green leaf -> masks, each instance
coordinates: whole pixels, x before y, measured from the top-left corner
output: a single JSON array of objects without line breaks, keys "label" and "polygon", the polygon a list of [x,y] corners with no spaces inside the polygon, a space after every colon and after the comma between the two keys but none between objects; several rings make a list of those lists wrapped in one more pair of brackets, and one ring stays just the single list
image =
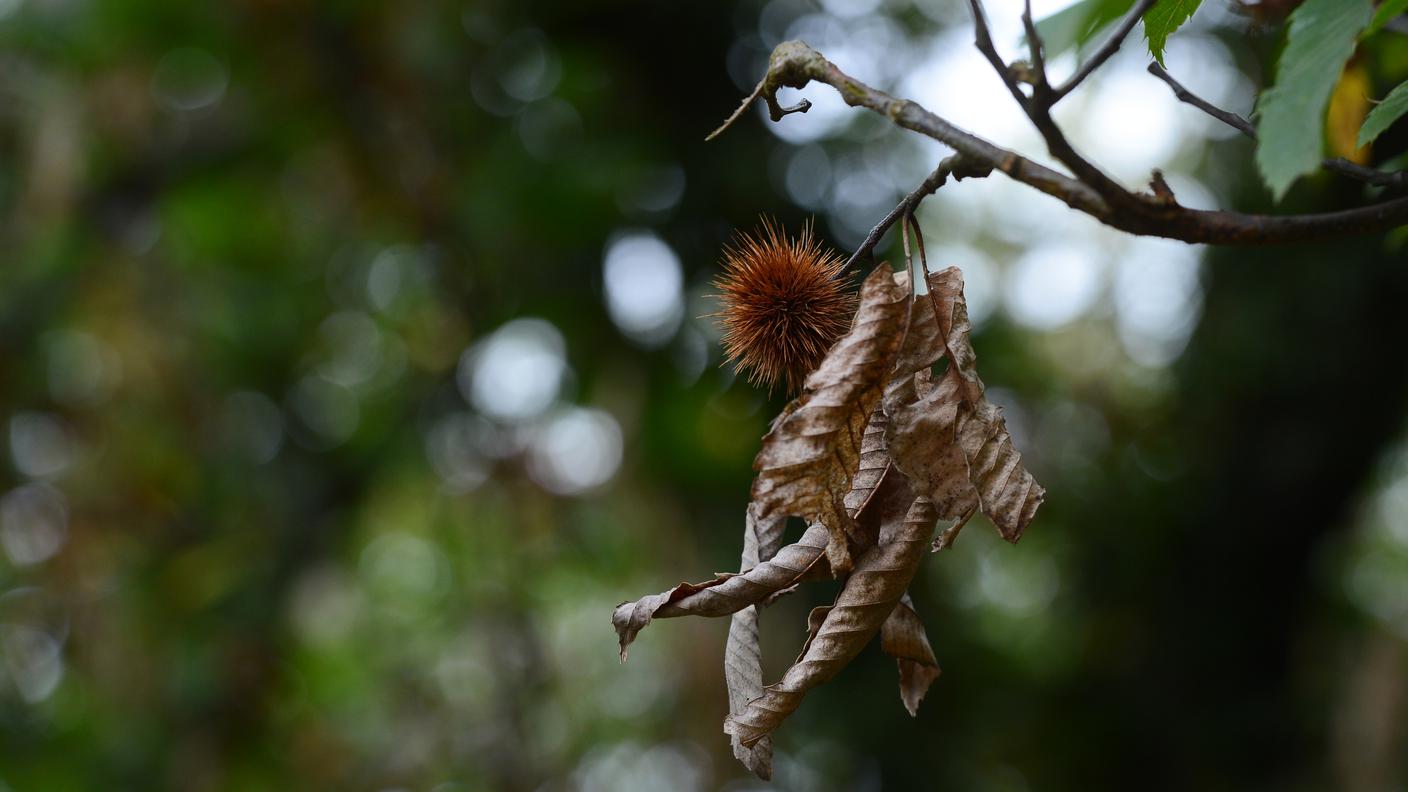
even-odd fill
[{"label": "green leaf", "polygon": [[1165,65],[1163,57],[1168,37],[1188,20],[1199,7],[1201,0],[1161,0],[1144,15],[1144,29],[1150,52],[1161,65]]},{"label": "green leaf", "polygon": [[1327,102],[1347,60],[1353,52],[1357,37],[1370,20],[1372,7],[1369,0],[1307,0],[1290,15],[1288,41],[1279,61],[1274,86],[1264,91],[1258,101],[1258,145],[1255,157],[1258,169],[1277,201],[1297,178],[1316,169],[1322,158],[1322,136]]},{"label": "green leaf", "polygon": [[1393,18],[1408,11],[1408,0],[1385,0],[1379,6],[1372,20],[1361,36],[1366,37],[1379,31]]},{"label": "green leaf", "polygon": [[1098,32],[1117,20],[1133,6],[1134,0],[1082,0],[1056,13],[1037,21],[1037,29],[1044,43],[1048,57],[1055,57],[1069,50],[1082,47],[1093,39]]},{"label": "green leaf", "polygon": [[1362,147],[1371,142],[1397,120],[1408,112],[1408,81],[1400,84],[1389,93],[1387,97],[1372,110],[1365,119],[1359,131],[1357,146]]}]

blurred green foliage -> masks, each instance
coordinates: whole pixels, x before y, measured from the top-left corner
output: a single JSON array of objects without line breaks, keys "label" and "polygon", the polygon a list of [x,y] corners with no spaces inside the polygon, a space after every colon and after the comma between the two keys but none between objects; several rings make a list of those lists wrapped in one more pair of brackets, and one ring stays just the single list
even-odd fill
[{"label": "blurred green foliage", "polygon": [[[619,601],[735,566],[752,455],[781,398],[769,401],[721,368],[706,299],[720,244],[767,212],[795,227],[812,213],[843,248],[938,157],[875,120],[853,115],[810,143],[780,140],[753,116],[707,147],[701,139],[736,103],[774,39],[801,24],[883,44],[910,66],[967,37],[960,3],[807,3],[689,4],[0,0],[0,708],[0,789],[753,789],[723,739],[722,623],[660,622],[619,666],[608,614]],[[976,342],[983,368],[1050,499],[1020,547],[977,527],[921,571],[914,595],[945,671],[914,721],[902,713],[890,661],[874,650],[809,699],[778,736],[778,785],[785,789],[1390,788],[1408,778],[1408,502],[1403,499],[1408,277],[1401,237],[1197,257],[1186,248],[1130,247],[1056,205],[1040,216],[966,181],[925,205],[931,257],[965,251],[993,306]],[[1266,209],[1245,144],[1200,128],[1176,147],[1175,168],[1227,206]],[[1066,237],[1077,247],[1050,267],[1099,263],[1085,307],[1061,320],[1023,319],[1022,284],[1048,270],[1025,252]],[[1128,281],[1164,262],[1180,275],[1136,294],[1183,294],[1179,324],[1152,354],[1128,340]],[[1187,34],[1257,80],[1275,35],[1222,16]],[[797,651],[807,610],[835,589],[823,584],[762,615],[771,676]],[[1358,187],[1320,177],[1291,191],[1288,208],[1332,208],[1359,199]],[[1393,40],[1368,53],[1379,89],[1403,79],[1408,49]],[[622,239],[664,241],[672,255],[624,262],[620,287],[606,264]],[[1404,131],[1390,128],[1376,145],[1385,159],[1403,151]],[[806,197],[808,173],[831,179]]]}]

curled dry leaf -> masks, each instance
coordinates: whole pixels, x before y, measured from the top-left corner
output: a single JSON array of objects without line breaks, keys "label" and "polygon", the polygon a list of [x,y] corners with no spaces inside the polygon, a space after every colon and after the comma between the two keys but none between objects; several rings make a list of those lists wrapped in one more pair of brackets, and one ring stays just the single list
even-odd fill
[{"label": "curled dry leaf", "polygon": [[667,591],[620,604],[613,613],[612,622],[618,635],[623,660],[636,635],[654,619],[693,615],[711,617],[728,615],[765,600],[773,594],[812,576],[820,577],[826,569],[825,550],[828,539],[828,530],[818,525],[809,528],[797,542],[780,549],[774,557],[740,574],[729,573],[701,583],[682,583]]},{"label": "curled dry leaf", "polygon": [[815,607],[808,613],[806,630],[807,636],[797,658],[794,662],[800,662],[806,655],[825,621],[833,606],[828,605]]},{"label": "curled dry leaf", "polygon": [[844,575],[852,566],[847,539],[855,526],[843,503],[860,460],[862,434],[882,394],[884,382],[893,365],[904,333],[908,290],[907,274],[895,275],[886,264],[878,265],[862,285],[859,306],[849,331],[835,344],[808,378],[794,408],[766,435],[754,465],[758,473],[752,493],[762,518],[778,513],[800,515],[810,523],[819,522],[831,532],[827,552],[833,572]]},{"label": "curled dry leaf", "polygon": [[[932,683],[940,674],[940,669],[928,640],[925,629],[914,608],[907,591],[882,624],[880,630],[882,651],[896,659],[901,699],[910,715],[916,717],[920,701]],[[807,637],[798,658],[798,663],[807,654],[833,606],[819,606],[809,612],[807,623]],[[770,745],[770,737],[763,737],[756,746]],[[738,715],[731,702],[730,714]],[[738,744],[736,736],[731,738]]]},{"label": "curled dry leaf", "polygon": [[[960,519],[977,509],[989,517],[1006,540],[1016,542],[1036,513],[1045,492],[1021,463],[999,408],[987,401],[976,368],[976,355],[972,347],[961,272],[953,267],[928,276],[929,300],[916,302],[912,330],[902,351],[900,367],[886,389],[883,406],[889,418],[886,435],[893,464],[912,479],[917,491],[929,496],[942,519]],[[942,358],[948,358],[948,368],[936,380],[929,367]]]},{"label": "curled dry leaf", "polygon": [[[733,614],[725,647],[724,672],[731,714],[741,712],[750,700],[761,695],[763,686],[761,648],[758,631],[758,605],[749,605]],[[739,573],[745,573],[763,561],[772,559],[781,545],[786,517],[779,515],[763,520],[757,520],[755,506],[750,504],[746,512],[744,542]],[[770,739],[761,740],[749,748],[735,738],[730,738],[735,757],[759,778],[770,779],[772,770],[772,748]]]},{"label": "curled dry leaf", "polygon": [[[740,714],[748,702],[762,694],[761,648],[757,629],[758,609],[795,589],[795,585],[770,593],[764,600],[733,613],[725,651],[725,677],[728,693],[730,714]],[[868,507],[891,467],[884,439],[886,417],[883,410],[874,409],[861,440],[859,466],[843,502],[848,514],[853,520]],[[747,510],[740,574],[746,573],[761,562],[770,560],[781,544],[786,517],[779,514],[764,520],[757,520],[757,503],[750,503]],[[751,747],[744,746],[736,737],[730,737],[735,757],[761,779],[771,778],[771,738],[763,738]],[[868,530],[862,525],[861,546],[873,545],[879,530]]]},{"label": "curled dry leaf", "polygon": [[[860,443],[858,468],[852,480],[850,489],[843,499],[843,505],[848,515],[853,519],[863,512],[884,481],[891,465],[885,439],[887,417],[882,409],[873,409]],[[873,543],[875,537],[871,535],[869,543]]]},{"label": "curled dry leaf", "polygon": [[[786,516],[779,514],[759,520],[757,502],[748,505],[743,554],[743,572],[720,574],[712,580],[696,583],[682,583],[669,590],[617,606],[611,619],[621,641],[622,657],[639,632],[654,619],[687,616],[715,617],[739,613],[752,605],[767,605],[794,589],[799,582],[833,576],[826,555],[829,531],[818,523],[811,524],[797,542],[772,552],[782,539]],[[881,503],[911,496],[902,476],[886,476],[889,465],[884,446],[885,415],[876,409],[862,443],[862,457],[874,468],[858,474],[844,499],[848,516],[859,521],[857,548],[867,548],[878,538],[881,515],[896,508]],[[755,552],[759,562],[750,566]],[[907,500],[897,508],[908,508]]]},{"label": "curled dry leaf", "polygon": [[[882,624],[880,630],[882,651],[896,659],[901,699],[910,715],[917,716],[918,706],[933,681],[939,677],[940,670],[924,629],[907,591]],[[809,612],[807,628],[808,634],[798,658],[798,663],[807,654],[833,606],[819,606]],[[764,737],[754,746],[771,745],[770,737]],[[732,740],[738,745],[738,737],[734,736]],[[731,714],[739,714],[731,706]]]},{"label": "curled dry leaf", "polygon": [[744,711],[726,718],[724,730],[746,746],[755,744],[771,733],[799,704],[809,690],[827,681],[854,658],[876,633],[900,600],[914,576],[934,528],[936,515],[927,498],[915,498],[890,538],[882,531],[882,541],[863,552],[830,610],[812,612],[822,620],[801,657],[778,682],[765,688],[762,696],[750,702]]},{"label": "curled dry leaf", "polygon": [[902,702],[911,716],[916,716],[920,702],[932,683],[940,674],[940,669],[931,647],[924,627],[914,608],[909,593],[905,594],[881,626],[881,646],[883,651],[896,659],[900,680],[899,685]]},{"label": "curled dry leaf", "polygon": [[[949,543],[971,515],[982,510],[1008,540],[1017,541],[1045,494],[1021,464],[998,408],[987,401],[976,368],[960,272],[953,268],[928,276],[929,297],[908,302],[908,276],[880,266],[866,279],[853,325],[808,378],[804,392],[775,419],[754,465],[758,471],[746,523],[742,570],[619,605],[612,617],[623,651],[654,617],[734,614],[724,661],[731,708],[724,725],[739,760],[763,778],[771,773],[770,733],[799,705],[806,692],[834,676],[879,632],[882,649],[897,659],[902,701],[912,715],[940,670],[907,591],[938,518],[956,520],[940,541]],[[756,608],[788,593],[801,581],[835,573],[846,578],[834,604],[812,610],[802,653],[778,683],[763,688]],[[796,513],[810,525],[799,541],[768,555],[779,543],[785,517]],[[947,360],[942,375],[933,374],[934,365]]]}]

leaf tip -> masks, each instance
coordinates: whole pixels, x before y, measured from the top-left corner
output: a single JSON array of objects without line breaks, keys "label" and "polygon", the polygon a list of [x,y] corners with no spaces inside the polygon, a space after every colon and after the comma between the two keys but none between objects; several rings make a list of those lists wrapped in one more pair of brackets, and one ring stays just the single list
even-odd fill
[{"label": "leaf tip", "polygon": [[1156,44],[1153,39],[1149,39],[1146,35],[1146,39],[1149,52],[1153,59],[1162,67],[1167,68],[1165,60],[1165,47],[1162,42]]}]

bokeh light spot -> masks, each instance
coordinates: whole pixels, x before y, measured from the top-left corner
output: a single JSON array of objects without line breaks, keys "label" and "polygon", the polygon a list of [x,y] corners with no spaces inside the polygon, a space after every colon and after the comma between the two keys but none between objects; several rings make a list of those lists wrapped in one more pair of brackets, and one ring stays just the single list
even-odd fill
[{"label": "bokeh light spot", "polygon": [[1093,250],[1064,246],[1042,246],[1034,249],[1018,260],[1007,275],[1006,307],[1016,321],[1026,326],[1041,330],[1056,329],[1078,318],[1094,305],[1103,287],[1103,266],[1095,259]]},{"label": "bokeh light spot", "polygon": [[220,101],[227,88],[228,76],[225,65],[206,50],[184,47],[172,50],[165,54],[158,63],[152,76],[152,90],[157,99],[171,109],[185,111],[197,110],[211,106]]},{"label": "bokeh light spot", "polygon": [[522,318],[506,323],[485,340],[467,350],[461,357],[457,378],[462,393],[469,402],[486,415],[503,421],[520,422],[534,418],[546,410],[556,400],[567,373],[562,334],[550,322],[535,318]]},{"label": "bokeh light spot", "polygon": [[[350,438],[356,430],[360,421],[360,409],[356,396],[345,387],[317,376],[309,376],[300,381],[291,394],[291,407],[303,426],[313,432],[312,445],[316,448],[330,448],[341,444]],[[306,438],[298,436],[300,441]]]},{"label": "bokeh light spot", "polygon": [[1196,249],[1182,243],[1168,240],[1140,239],[1130,241],[1128,251],[1120,260],[1116,269],[1113,287],[1118,332],[1125,350],[1136,362],[1153,367],[1166,366],[1180,354],[1200,316],[1202,295],[1199,273],[1200,258]]},{"label": "bokeh light spot", "polygon": [[608,243],[603,262],[607,306],[612,319],[626,336],[645,346],[654,347],[662,345],[672,337],[683,317],[684,302],[682,293],[683,275],[679,258],[669,246],[657,237],[646,232],[627,232],[617,236]]},{"label": "bokeh light spot", "polygon": [[37,703],[49,697],[63,678],[64,667],[60,643],[45,631],[26,625],[14,624],[0,624],[0,646],[10,678],[21,698],[28,703]]},{"label": "bokeh light spot", "polygon": [[67,428],[60,418],[51,414],[35,412],[20,412],[11,418],[9,426],[10,450],[15,466],[21,473],[34,478],[44,478],[56,476],[64,472],[74,461],[73,441]]},{"label": "bokeh light spot", "polygon": [[106,400],[121,379],[121,361],[113,348],[91,333],[74,330],[57,330],[44,335],[43,344],[46,355],[47,376],[50,395],[59,403],[69,405],[96,405]]},{"label": "bokeh light spot", "polygon": [[599,409],[573,407],[552,417],[536,432],[529,450],[529,471],[535,481],[548,490],[561,495],[574,495],[599,487],[611,479],[620,465],[622,457],[622,435],[619,425],[611,415]]},{"label": "bokeh light spot", "polygon": [[442,419],[429,430],[426,437],[426,453],[434,469],[448,491],[461,494],[475,489],[487,479],[490,469],[490,462],[484,458],[480,448],[482,429],[475,416],[465,413],[458,413]]},{"label": "bokeh light spot", "polygon": [[0,499],[0,546],[16,566],[29,566],[43,562],[57,553],[65,542],[68,526],[68,505],[64,494],[48,484],[30,483],[11,490]]}]

